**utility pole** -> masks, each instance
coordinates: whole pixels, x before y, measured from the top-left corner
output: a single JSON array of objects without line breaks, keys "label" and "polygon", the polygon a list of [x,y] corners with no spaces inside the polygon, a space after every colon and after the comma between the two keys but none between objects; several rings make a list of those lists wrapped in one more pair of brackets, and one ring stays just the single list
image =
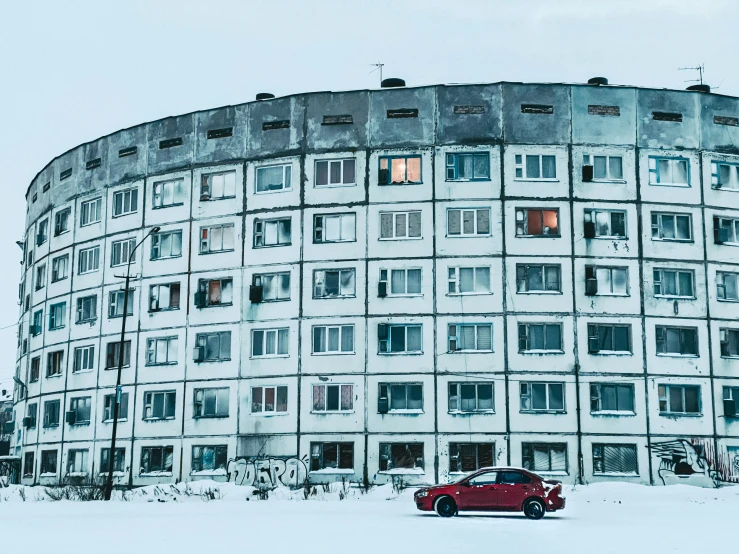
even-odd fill
[{"label": "utility pole", "polygon": [[[113,422],[111,444],[108,459],[109,466],[105,489],[105,493],[104,500],[109,501],[111,497],[113,484],[113,476],[115,464],[115,452],[119,411],[119,407],[122,395],[121,381],[122,369],[124,362],[125,338],[125,331],[127,315],[130,280],[130,266],[137,248],[151,235],[159,232],[160,227],[153,227],[134,247],[129,254],[125,278],[123,309],[120,340],[119,344],[117,377],[116,388],[113,401]],[[115,276],[121,278],[125,276]]]}]

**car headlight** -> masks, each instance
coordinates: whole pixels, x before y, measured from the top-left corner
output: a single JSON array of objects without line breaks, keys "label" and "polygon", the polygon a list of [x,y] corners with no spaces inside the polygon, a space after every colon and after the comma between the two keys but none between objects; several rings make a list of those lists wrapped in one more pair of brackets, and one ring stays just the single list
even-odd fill
[{"label": "car headlight", "polygon": [[418,491],[416,494],[417,498],[422,498],[428,496],[428,491]]}]

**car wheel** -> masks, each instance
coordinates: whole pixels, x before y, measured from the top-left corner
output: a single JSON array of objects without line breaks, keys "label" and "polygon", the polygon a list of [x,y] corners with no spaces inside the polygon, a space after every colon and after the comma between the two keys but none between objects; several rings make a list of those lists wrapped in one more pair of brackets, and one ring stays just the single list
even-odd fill
[{"label": "car wheel", "polygon": [[527,518],[536,520],[541,519],[544,515],[546,510],[544,505],[542,501],[537,499],[531,499],[526,502],[523,509],[524,513]]},{"label": "car wheel", "polygon": [[437,500],[436,507],[436,511],[440,517],[451,517],[455,515],[457,510],[456,504],[452,498],[448,497],[443,497]]}]

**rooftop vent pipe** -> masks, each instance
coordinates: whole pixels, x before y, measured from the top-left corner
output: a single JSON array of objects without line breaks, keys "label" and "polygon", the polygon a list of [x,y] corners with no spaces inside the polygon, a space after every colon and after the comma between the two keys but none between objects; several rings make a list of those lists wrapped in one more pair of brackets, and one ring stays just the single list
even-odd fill
[{"label": "rooftop vent pipe", "polygon": [[686,90],[690,91],[694,91],[706,93],[710,93],[711,91],[710,85],[704,84],[696,84],[687,87]]},{"label": "rooftop vent pipe", "polygon": [[608,85],[608,79],[604,77],[593,77],[588,80],[588,84],[591,85]]},{"label": "rooftop vent pipe", "polygon": [[262,92],[263,93],[257,93],[256,98],[256,100],[263,100],[275,98],[275,95],[270,93],[266,93]]},{"label": "rooftop vent pipe", "polygon": [[381,81],[381,88],[388,88],[405,87],[406,84],[404,80],[399,78],[388,78]]}]

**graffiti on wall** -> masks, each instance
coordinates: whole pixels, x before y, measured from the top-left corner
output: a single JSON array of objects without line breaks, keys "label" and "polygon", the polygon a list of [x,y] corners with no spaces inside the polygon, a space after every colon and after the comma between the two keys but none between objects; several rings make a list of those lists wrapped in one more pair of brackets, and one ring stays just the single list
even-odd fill
[{"label": "graffiti on wall", "polygon": [[705,487],[718,487],[723,482],[731,482],[736,480],[732,477],[735,473],[732,469],[732,464],[739,463],[739,460],[730,461],[727,452],[725,456],[716,452],[712,441],[700,439],[679,439],[651,444],[651,451],[659,460],[657,472],[663,484],[687,484]]},{"label": "graffiti on wall", "polygon": [[307,457],[299,458],[293,456],[289,457],[262,456],[258,457],[239,457],[229,460],[227,468],[228,481],[243,486],[253,486],[261,489],[266,488],[272,488],[281,485],[295,488],[303,484],[307,476]]}]

